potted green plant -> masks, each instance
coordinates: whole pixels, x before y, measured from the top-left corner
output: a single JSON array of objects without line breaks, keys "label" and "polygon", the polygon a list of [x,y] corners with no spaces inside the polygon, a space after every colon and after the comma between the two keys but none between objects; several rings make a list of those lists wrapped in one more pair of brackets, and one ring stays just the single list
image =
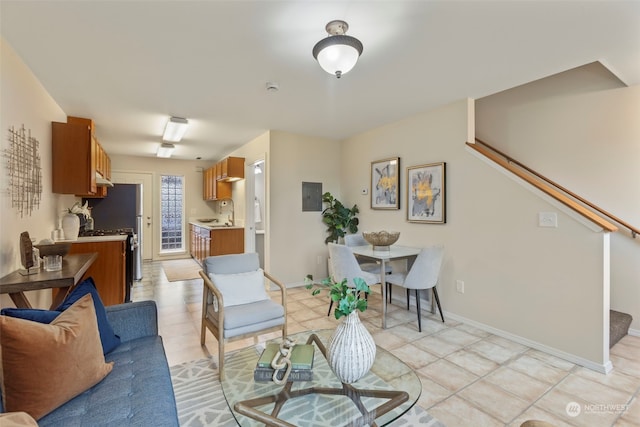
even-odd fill
[{"label": "potted green plant", "polygon": [[312,295],[318,295],[322,290],[322,288],[328,288],[331,300],[336,304],[334,315],[336,319],[349,315],[356,310],[363,312],[367,309],[367,304],[366,295],[370,294],[370,288],[362,278],[354,278],[355,287],[348,286],[347,279],[343,279],[340,283],[336,282],[331,278],[325,278],[318,284],[314,283],[312,274],[305,277],[305,285],[307,289],[312,289]]},{"label": "potted green plant", "polygon": [[[333,302],[337,303],[334,313],[336,319],[345,317],[336,329],[330,338],[327,347],[327,362],[340,381],[347,384],[355,382],[361,378],[369,371],[375,359],[376,349],[375,341],[358,316],[358,310],[364,312],[367,307],[366,295],[370,293],[370,288],[362,278],[354,278],[355,287],[348,286],[346,278],[339,283],[327,277],[319,285],[323,287],[328,287],[330,296]],[[308,275],[305,279],[306,288],[310,289],[315,287],[312,276]],[[321,292],[321,288],[316,287],[312,292],[314,296]]]},{"label": "potted green plant", "polygon": [[332,242],[337,243],[339,239],[344,237],[347,232],[354,234],[358,231],[359,220],[356,215],[360,212],[356,204],[350,209],[345,206],[329,192],[325,192],[322,197],[322,202],[329,205],[322,211],[323,222],[327,225],[327,231],[330,235],[325,239],[325,243]]}]

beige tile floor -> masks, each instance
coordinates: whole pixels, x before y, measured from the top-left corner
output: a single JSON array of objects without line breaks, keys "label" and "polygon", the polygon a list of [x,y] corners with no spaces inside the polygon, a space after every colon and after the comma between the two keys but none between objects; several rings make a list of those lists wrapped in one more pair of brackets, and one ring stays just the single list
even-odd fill
[{"label": "beige tile floor", "polygon": [[[610,351],[614,370],[607,376],[462,323],[448,321],[444,324],[436,317],[424,311],[422,333],[418,332],[415,310],[407,311],[402,303],[394,303],[388,307],[387,330],[380,329],[380,297],[379,293],[370,297],[369,309],[360,315],[378,345],[392,352],[415,369],[424,386],[418,404],[448,426],[518,426],[527,419],[541,419],[558,426],[616,426],[623,427],[640,426],[640,337],[627,336]],[[202,283],[200,279],[168,283],[159,261],[144,264],[144,279],[134,285],[131,298],[135,301],[149,299],[156,300],[159,311],[159,326],[170,365],[210,356],[217,357],[217,341],[208,331],[205,348],[200,345],[200,322]],[[328,298],[312,295],[304,288],[288,289],[289,333],[312,329],[333,328],[338,323],[332,316],[327,318]],[[254,344],[253,339],[228,344],[230,350]],[[573,403],[580,412],[568,415],[567,407]],[[272,334],[260,337],[260,341],[273,338]]]}]

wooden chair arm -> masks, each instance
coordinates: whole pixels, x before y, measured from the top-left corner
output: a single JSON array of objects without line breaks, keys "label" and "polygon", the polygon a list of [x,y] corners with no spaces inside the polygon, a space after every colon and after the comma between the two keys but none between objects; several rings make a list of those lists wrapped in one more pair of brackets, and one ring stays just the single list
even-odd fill
[{"label": "wooden chair arm", "polygon": [[286,289],[285,285],[265,271],[264,272],[264,276],[277,286],[281,289],[282,304],[285,308],[286,306]]},{"label": "wooden chair arm", "polygon": [[200,270],[199,273],[202,278],[203,278],[204,284],[213,294],[218,301],[218,310],[222,316],[224,304],[223,297],[221,293],[205,272],[202,270]]}]

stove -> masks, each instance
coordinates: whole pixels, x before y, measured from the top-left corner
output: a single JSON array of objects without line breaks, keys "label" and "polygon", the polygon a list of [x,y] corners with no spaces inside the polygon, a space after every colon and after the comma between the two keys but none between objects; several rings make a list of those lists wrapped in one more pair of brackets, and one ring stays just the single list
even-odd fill
[{"label": "stove", "polygon": [[134,235],[133,228],[120,228],[116,229],[109,229],[87,230],[81,230],[78,236],[85,237],[103,236],[116,235]]}]

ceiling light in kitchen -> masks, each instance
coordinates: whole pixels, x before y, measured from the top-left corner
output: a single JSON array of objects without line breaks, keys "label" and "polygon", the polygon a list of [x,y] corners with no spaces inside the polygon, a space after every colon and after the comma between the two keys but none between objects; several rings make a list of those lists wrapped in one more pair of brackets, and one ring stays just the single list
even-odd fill
[{"label": "ceiling light in kitchen", "polygon": [[166,126],[162,139],[165,141],[175,142],[179,142],[183,137],[187,129],[188,125],[188,120],[184,118],[175,117],[171,117]]},{"label": "ceiling light in kitchen", "polygon": [[162,143],[158,148],[157,153],[157,157],[166,158],[170,158],[175,148],[175,144],[166,143]]}]

